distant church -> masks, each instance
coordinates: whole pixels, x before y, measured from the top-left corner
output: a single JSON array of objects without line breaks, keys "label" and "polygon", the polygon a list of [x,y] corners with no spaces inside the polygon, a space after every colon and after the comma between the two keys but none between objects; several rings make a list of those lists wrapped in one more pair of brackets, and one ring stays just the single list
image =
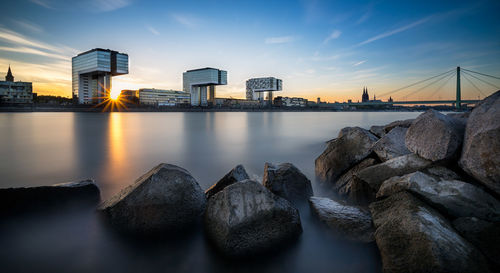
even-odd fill
[{"label": "distant church", "polygon": [[13,103],[17,104],[19,103],[23,104],[28,104],[33,102],[32,82],[20,82],[22,81],[15,82],[14,77],[11,70],[10,65],[9,66],[8,71],[5,77],[5,81],[0,81],[0,103]]},{"label": "distant church", "polygon": [[[377,100],[375,95],[374,94],[373,100],[370,100],[368,91],[367,87],[364,87],[363,90],[362,98],[362,102],[382,102],[382,100]],[[389,102],[393,102],[393,100],[391,96],[388,101]]]}]

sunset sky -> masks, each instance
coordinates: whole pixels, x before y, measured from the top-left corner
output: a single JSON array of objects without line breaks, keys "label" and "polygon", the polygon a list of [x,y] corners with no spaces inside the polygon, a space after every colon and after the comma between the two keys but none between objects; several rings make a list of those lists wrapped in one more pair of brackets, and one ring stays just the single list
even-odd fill
[{"label": "sunset sky", "polygon": [[[34,93],[71,96],[71,56],[96,47],[112,49],[129,54],[129,74],[113,78],[113,90],[147,88],[182,89],[182,71],[208,66],[228,70],[228,85],[218,87],[217,97],[244,98],[246,80],[253,77],[272,76],[283,79],[283,96],[297,96],[315,100],[318,96],[327,101],[360,100],[363,86],[368,86],[371,97],[452,69],[458,66],[500,77],[500,1],[243,1],[188,1],[90,0],[65,1],[61,0],[3,0],[0,22],[0,77],[4,77],[9,64],[17,80],[33,82]],[[431,96],[436,99],[454,98],[455,79],[451,79],[438,94]],[[464,80],[464,98],[477,98],[479,93]],[[429,98],[434,90],[430,89],[415,95],[414,99]],[[488,94],[496,90],[491,86],[478,84],[479,88]],[[397,99],[406,96],[403,92],[393,95]]]}]

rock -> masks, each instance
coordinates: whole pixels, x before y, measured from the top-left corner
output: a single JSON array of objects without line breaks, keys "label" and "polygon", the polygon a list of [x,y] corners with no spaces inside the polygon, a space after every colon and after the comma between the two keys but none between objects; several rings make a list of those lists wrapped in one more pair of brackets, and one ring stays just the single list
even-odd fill
[{"label": "rock", "polygon": [[458,120],[464,124],[466,124],[471,112],[460,112],[456,113],[448,113],[447,116],[451,117]]},{"label": "rock", "polygon": [[373,125],[375,126],[371,126],[369,130],[370,132],[380,138],[382,138],[385,134],[384,127],[386,126],[381,126]]},{"label": "rock", "polygon": [[374,231],[370,214],[362,209],[352,206],[346,206],[327,198],[315,197],[310,197],[310,203],[312,210],[317,217],[331,229],[338,234],[349,240],[363,242],[371,242],[375,240],[373,235]]},{"label": "rock", "polygon": [[500,253],[500,222],[494,222],[494,223],[478,219],[474,217],[465,217],[456,219],[453,223],[454,228],[466,239],[475,246],[493,263],[498,267],[500,267],[500,259],[499,261]]},{"label": "rock", "polygon": [[272,193],[262,185],[252,180],[246,180],[232,184],[213,196],[209,199],[205,216],[205,227],[208,236],[218,249],[227,255],[234,256],[242,256],[273,249],[278,245],[300,235],[302,231],[299,213],[288,201]]},{"label": "rock", "polygon": [[376,160],[372,158],[367,158],[362,161],[350,169],[345,173],[335,182],[334,187],[335,190],[340,196],[344,197],[348,197],[351,193],[351,188],[353,183],[354,177],[358,172],[368,167],[372,166],[376,164]]},{"label": "rock", "polygon": [[27,187],[15,188],[8,188],[0,189],[0,216],[14,215],[22,213],[29,213],[50,210],[59,210],[71,206],[96,206],[100,201],[100,191],[94,180],[89,179],[80,181],[57,184],[50,186]]},{"label": "rock", "polygon": [[461,180],[461,177],[457,174],[451,170],[445,167],[441,166],[435,166],[422,170],[422,172],[438,180]]},{"label": "rock", "polygon": [[321,182],[325,182],[334,183],[340,176],[344,172],[352,166],[367,157],[372,151],[372,146],[378,139],[377,137],[366,130],[358,127],[346,127],[341,130],[338,137],[328,142],[328,145],[324,152],[315,160],[315,167],[316,175]]},{"label": "rock", "polygon": [[310,180],[297,168],[292,163],[282,163],[277,166],[270,163],[265,163],[263,182],[263,185],[272,192],[277,195],[286,199],[295,204],[308,201],[309,197],[313,196],[313,192]]},{"label": "rock", "polygon": [[500,91],[498,91],[486,98],[478,105],[474,109],[471,113],[466,126],[464,142],[461,157],[459,163],[462,169],[485,185],[487,187],[500,195],[500,101]]},{"label": "rock", "polygon": [[489,272],[484,256],[472,245],[455,232],[448,221],[437,212],[407,192],[400,192],[380,201],[374,202],[370,206],[373,222],[376,228],[375,237],[381,255],[384,272]]},{"label": "rock", "polygon": [[99,210],[113,226],[122,231],[142,233],[151,232],[163,232],[173,230],[179,231],[191,227],[191,224],[199,220],[204,211],[206,203],[206,198],[204,193],[197,182],[188,171],[180,167],[174,165],[162,163],[157,166],[139,178],[131,185],[100,205]]},{"label": "rock", "polygon": [[390,132],[393,128],[398,127],[409,128],[412,124],[415,119],[408,119],[406,120],[400,120],[392,122],[384,126],[384,130],[386,134],[387,133]]},{"label": "rock", "polygon": [[372,149],[382,161],[386,161],[400,156],[405,155],[410,153],[405,144],[405,139],[406,133],[408,129],[403,127],[396,127],[385,135],[375,143]]},{"label": "rock", "polygon": [[380,188],[377,194],[377,198],[386,197],[401,191],[406,190],[414,193],[429,204],[442,212],[455,218],[472,216],[491,221],[500,221],[500,202],[490,195],[479,188],[471,184],[456,180],[449,181],[445,180],[437,180],[421,172],[416,172],[404,176],[391,178],[385,181]]},{"label": "rock", "polygon": [[433,161],[448,160],[456,157],[460,151],[463,140],[465,127],[463,122],[460,122],[453,118],[431,109],[420,115],[408,129],[405,141],[407,148],[411,151],[426,159]]},{"label": "rock", "polygon": [[378,190],[381,184],[386,180],[390,178],[395,176],[399,176],[421,170],[426,168],[430,166],[432,162],[421,158],[414,154],[409,154],[403,156],[397,157],[380,164],[365,168],[356,174],[356,177],[370,186],[373,190],[375,194]]},{"label": "rock", "polygon": [[208,189],[205,192],[207,199],[214,195],[221,190],[227,186],[239,181],[246,180],[244,179],[249,179],[249,177],[244,167],[240,164],[241,165],[238,165],[234,168],[222,178]]}]

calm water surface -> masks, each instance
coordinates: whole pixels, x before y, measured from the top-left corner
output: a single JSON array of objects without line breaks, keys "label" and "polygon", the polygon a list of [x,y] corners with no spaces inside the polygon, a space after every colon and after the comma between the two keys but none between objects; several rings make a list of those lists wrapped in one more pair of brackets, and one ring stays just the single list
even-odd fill
[{"label": "calm water surface", "polygon": [[[99,185],[104,199],[111,196],[159,163],[166,162],[184,167],[196,178],[203,189],[207,188],[238,164],[243,164],[252,178],[262,180],[264,162],[292,162],[313,182],[315,196],[325,196],[314,180],[314,159],[325,149],[325,141],[335,137],[340,129],[347,126],[369,127],[377,124],[382,125],[395,120],[417,117],[418,113],[384,112],[263,112],[256,113],[233,112],[229,113],[0,113],[0,187],[15,187],[45,185],[93,177]],[[92,213],[64,213],[37,219],[30,219],[3,227],[0,236],[0,264],[5,268],[17,271],[48,271],[57,272],[102,271],[143,272],[153,271],[172,272],[373,272],[379,272],[380,259],[375,246],[349,243],[334,237],[314,221],[306,207],[300,210],[304,232],[298,242],[286,249],[249,261],[230,261],[215,253],[206,242],[202,231],[195,232],[190,236],[174,242],[141,242],[125,240],[103,228]]]}]

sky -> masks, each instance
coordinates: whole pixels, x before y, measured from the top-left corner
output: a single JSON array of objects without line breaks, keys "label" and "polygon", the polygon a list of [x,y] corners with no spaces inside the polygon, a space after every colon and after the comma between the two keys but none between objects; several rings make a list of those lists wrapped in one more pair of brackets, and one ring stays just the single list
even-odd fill
[{"label": "sky", "polygon": [[[91,0],[3,0],[0,21],[0,77],[4,76],[10,63],[15,80],[31,81],[35,92],[41,95],[71,96],[71,57],[93,48],[107,48],[129,54],[129,75],[113,77],[113,90],[149,88],[182,90],[182,72],[200,67],[214,67],[228,71],[228,86],[217,86],[217,97],[245,98],[245,81],[250,78],[271,76],[283,79],[283,91],[277,95],[327,101],[360,100],[363,87],[368,86],[370,96],[390,94],[395,99],[453,99],[455,90],[455,78],[447,78],[421,91],[407,89],[394,93],[389,92],[412,83],[453,69],[457,66],[500,77],[500,1],[305,1],[258,1],[189,1]],[[475,83],[479,90],[463,80],[462,88],[463,98],[476,99],[496,91],[494,87],[481,82]]]}]

